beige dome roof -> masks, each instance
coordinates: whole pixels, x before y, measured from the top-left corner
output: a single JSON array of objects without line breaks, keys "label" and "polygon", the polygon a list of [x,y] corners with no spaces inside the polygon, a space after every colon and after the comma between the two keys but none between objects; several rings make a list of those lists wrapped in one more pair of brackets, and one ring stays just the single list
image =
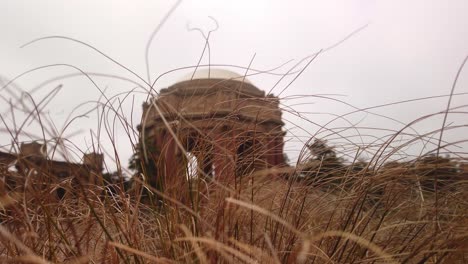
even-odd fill
[{"label": "beige dome roof", "polygon": [[244,75],[241,75],[235,72],[229,70],[213,68],[209,69],[207,68],[205,69],[197,70],[193,76],[193,72],[191,72],[181,78],[179,81],[187,81],[193,79],[227,79],[239,81],[243,81],[247,83],[252,83],[246,78],[244,78]]}]

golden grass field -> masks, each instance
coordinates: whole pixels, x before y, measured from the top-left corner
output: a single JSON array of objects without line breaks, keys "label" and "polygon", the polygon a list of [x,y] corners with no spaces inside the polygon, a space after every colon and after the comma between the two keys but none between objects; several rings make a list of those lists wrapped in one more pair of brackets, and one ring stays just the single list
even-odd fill
[{"label": "golden grass field", "polygon": [[[179,189],[172,197],[153,189],[153,199],[158,193],[161,200],[140,199],[144,183],[134,182],[133,186],[125,192],[117,187],[115,193],[106,192],[104,187],[83,185],[71,187],[68,181],[46,184],[43,177],[32,178],[14,190],[3,189],[2,194],[2,222],[0,228],[1,244],[0,248],[1,260],[5,263],[211,263],[460,263],[467,262],[468,232],[466,178],[441,187],[435,192],[430,188],[420,188],[415,179],[424,177],[401,163],[374,171],[370,168],[359,170],[342,169],[325,176],[326,180],[301,180],[296,177],[271,177],[276,171],[262,171],[247,175],[235,185],[222,186],[218,183],[194,179],[192,187],[203,186],[204,191],[193,191],[191,199],[187,200],[187,190]],[[69,191],[62,200],[57,199],[55,191],[59,186]],[[292,175],[295,168],[291,167],[282,172]]]},{"label": "golden grass field", "polygon": [[[304,147],[298,160],[291,163],[289,167],[268,169],[239,175],[234,182],[218,182],[199,175],[189,181],[186,177],[172,179],[171,186],[153,186],[149,183],[153,175],[144,171],[125,188],[123,181],[94,185],[81,181],[73,183],[74,176],[59,180],[53,175],[33,169],[23,173],[2,168],[0,196],[0,263],[318,263],[468,263],[468,183],[465,152],[450,153],[452,158],[443,157],[442,152],[446,155],[442,132],[464,127],[452,127],[444,121],[442,127],[426,134],[404,134],[414,138],[390,147],[410,124],[383,137],[372,146],[378,150],[366,161],[353,159],[354,154],[364,149],[356,144],[346,154],[336,151],[333,162],[315,157]],[[135,140],[141,136],[120,107],[117,96],[107,98],[103,93],[97,104],[108,112],[100,116],[106,123],[121,122],[128,130],[128,137],[137,152],[140,145]],[[409,156],[403,160],[392,151],[420,139],[433,142],[435,156]],[[62,146],[66,140],[57,135],[50,134],[42,112],[36,104],[31,104],[23,124],[34,121],[40,125],[44,139],[49,136],[55,146]],[[109,145],[116,161],[117,175],[122,176],[128,161],[119,161],[118,150]],[[19,145],[17,124],[4,128],[14,145]],[[109,59],[109,57],[88,44],[67,37],[49,37],[79,43]],[[77,75],[93,80],[98,75],[75,68]],[[98,131],[112,139],[113,133],[104,124]],[[148,96],[153,96],[153,86],[149,80],[145,88]],[[449,103],[446,112],[433,114],[446,117],[452,111]],[[58,189],[67,191],[62,200],[57,197]],[[9,87],[27,71],[2,86]],[[332,135],[341,133],[328,128]],[[293,111],[283,104],[283,111]],[[454,92],[450,93],[443,98],[450,99]],[[311,132],[311,139],[319,137]],[[440,140],[434,137],[439,132]],[[202,65],[187,68],[195,69]]]}]

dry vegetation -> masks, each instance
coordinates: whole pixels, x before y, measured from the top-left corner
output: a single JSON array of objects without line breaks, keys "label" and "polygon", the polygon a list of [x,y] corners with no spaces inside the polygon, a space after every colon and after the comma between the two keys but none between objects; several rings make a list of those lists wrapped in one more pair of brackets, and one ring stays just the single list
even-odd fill
[{"label": "dry vegetation", "polygon": [[155,189],[161,200],[139,199],[143,189],[138,183],[125,192],[115,186],[115,194],[101,187],[81,185],[69,190],[69,194],[59,201],[54,191],[57,187],[70,188],[66,180],[56,184],[44,184],[40,178],[29,175],[17,175],[31,179],[23,186],[3,190],[2,202],[1,249],[2,262],[18,262],[41,263],[52,262],[89,263],[129,263],[215,262],[250,263],[380,263],[384,262],[419,263],[463,263],[467,261],[467,204],[466,179],[440,187],[436,194],[431,188],[422,189],[415,179],[419,176],[402,164],[375,171],[365,168],[358,171],[347,168],[322,177],[330,177],[331,181],[301,180],[294,178],[271,177],[272,171],[245,175],[242,181],[235,186],[220,186],[214,182],[207,185],[209,189],[202,192],[193,192],[191,202],[182,203],[188,190],[178,189],[180,196],[169,197]]},{"label": "dry vegetation", "polygon": [[[379,149],[371,160],[364,162],[353,160],[343,164],[336,156],[341,153],[323,155],[304,150],[296,167],[276,168],[244,175],[234,184],[224,184],[198,176],[189,186],[185,178],[176,179],[179,189],[167,192],[134,178],[133,187],[125,189],[122,181],[106,186],[71,185],[71,178],[55,181],[46,173],[35,174],[33,169],[26,176],[13,171],[2,170],[3,185],[1,192],[0,258],[2,263],[182,263],[418,263],[468,263],[468,207],[467,178],[461,174],[458,168],[459,159],[442,160],[438,155],[446,143],[436,140],[435,157],[422,156],[406,162],[381,162],[392,159],[392,151],[388,151],[391,141],[404,130],[382,138],[383,143],[366,146]],[[129,140],[137,146],[138,133],[118,106],[111,103],[114,98],[102,97],[101,106],[113,113],[114,117],[102,116],[103,120],[116,118],[128,128]],[[31,119],[41,124],[43,131],[48,131],[47,124],[41,122],[42,112],[33,104],[27,122]],[[18,129],[7,127],[14,144],[18,144]],[[57,199],[56,191],[59,187],[68,191],[64,198]],[[363,150],[363,146],[356,145],[348,149],[347,153]],[[22,184],[8,185],[12,178],[21,179]],[[80,72],[91,80],[98,74]],[[151,82],[141,79],[148,87],[152,88]],[[418,135],[408,142],[426,137]],[[198,187],[203,191],[192,191]]]}]

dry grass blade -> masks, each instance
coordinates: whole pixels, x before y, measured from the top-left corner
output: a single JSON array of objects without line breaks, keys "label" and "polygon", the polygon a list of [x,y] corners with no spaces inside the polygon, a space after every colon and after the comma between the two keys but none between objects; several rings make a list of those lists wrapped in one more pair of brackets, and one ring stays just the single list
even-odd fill
[{"label": "dry grass blade", "polygon": [[[20,256],[10,259],[12,260],[7,260],[7,264],[8,262],[15,263],[22,263],[41,264],[51,264],[51,262],[46,261],[42,258],[38,256],[32,255],[22,255],[24,256]],[[84,262],[79,262],[82,263]]]},{"label": "dry grass blade", "polygon": [[91,260],[92,259],[88,256],[83,256],[64,262],[64,264],[76,264],[89,263]]},{"label": "dry grass blade", "polygon": [[199,242],[216,251],[228,253],[244,263],[258,263],[254,259],[238,250],[234,248],[211,238],[199,237],[181,237],[183,238],[178,238],[174,241],[188,241]]},{"label": "dry grass blade", "polygon": [[[416,98],[365,107],[357,107],[336,94],[311,94],[282,96],[319,56],[336,47],[364,28],[360,28],[338,42],[295,63],[291,60],[270,69],[254,69],[255,54],[246,66],[211,63],[210,32],[193,26],[187,29],[200,32],[204,41],[196,64],[171,70],[152,77],[149,53],[153,38],[181,2],[177,0],[145,44],[146,77],[141,76],[94,46],[76,39],[60,36],[40,38],[29,42],[25,46],[48,40],[65,40],[88,48],[114,64],[128,76],[109,73],[88,72],[76,66],[64,63],[41,66],[24,72],[0,85],[0,99],[10,108],[0,114],[2,132],[10,137],[0,154],[0,262],[14,263],[296,263],[464,263],[468,258],[467,244],[468,224],[468,152],[464,148],[468,142],[466,136],[450,141],[450,134],[466,135],[466,118],[468,105],[454,103],[468,94],[453,92],[467,58],[459,69],[450,94]],[[97,94],[96,98],[77,103],[62,123],[52,115],[51,102],[57,99],[72,78],[81,77]],[[404,121],[380,113],[385,108],[447,100],[446,109],[424,114],[412,120]],[[14,82],[29,75],[62,68],[71,69],[75,73],[49,76],[31,89],[19,89]],[[341,113],[313,112],[312,100],[349,109]],[[170,79],[181,72],[189,72],[187,79],[156,92],[164,78]],[[75,140],[85,128],[80,122],[86,118],[97,121],[84,139],[85,146]],[[257,87],[250,82],[263,74],[274,79],[270,87]],[[383,128],[366,125],[369,118],[382,120],[391,125]],[[135,152],[128,167],[122,159],[126,146]],[[421,130],[416,128],[441,121],[442,128]],[[145,101],[142,115],[135,107],[138,101]],[[453,116],[460,116],[463,121],[451,123]],[[109,82],[109,89],[101,89],[102,81]],[[208,78],[200,78],[201,70],[207,70]],[[286,154],[295,153],[294,160],[287,160]],[[233,73],[227,70],[238,70],[244,74]],[[123,84],[122,91],[113,90]]]},{"label": "dry grass blade", "polygon": [[140,256],[154,263],[161,263],[163,264],[174,263],[174,261],[172,261],[166,258],[157,257],[155,256],[141,251],[122,244],[115,242],[108,242],[108,244],[116,248],[118,248],[130,253]]},{"label": "dry grass blade", "polygon": [[304,234],[298,230],[296,228],[286,221],[278,216],[259,206],[254,204],[252,204],[232,198],[228,197],[230,198],[226,198],[226,201],[229,203],[235,204],[245,208],[253,210],[266,216],[281,224],[298,235],[299,236],[303,236]]},{"label": "dry grass blade", "polygon": [[14,243],[15,245],[24,255],[19,256],[14,258],[16,262],[17,261],[29,263],[47,264],[51,263],[36,255],[31,249],[26,246],[12,234],[7,230],[4,226],[0,225],[0,237],[1,235],[3,241],[8,241]]},{"label": "dry grass blade", "polygon": [[338,231],[328,231],[317,235],[313,237],[314,240],[318,240],[325,237],[334,237],[338,236],[355,242],[365,247],[370,249],[372,251],[380,258],[390,263],[399,263],[396,261],[388,254],[378,246],[371,242],[361,237],[354,234],[348,232]]},{"label": "dry grass blade", "polygon": [[[199,245],[196,241],[190,241],[198,258],[198,260],[202,263],[208,263],[208,260],[206,255],[202,250]],[[193,235],[189,229],[186,226],[182,225],[180,227],[186,236],[186,237],[190,237],[193,236]]]}]

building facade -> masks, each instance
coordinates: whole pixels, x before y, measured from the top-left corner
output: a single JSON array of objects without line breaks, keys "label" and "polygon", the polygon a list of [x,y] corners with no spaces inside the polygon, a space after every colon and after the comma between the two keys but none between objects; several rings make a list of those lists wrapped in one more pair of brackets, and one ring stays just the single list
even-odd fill
[{"label": "building facade", "polygon": [[248,81],[244,77],[228,71],[212,70],[188,78],[160,91],[159,95],[143,105],[143,115],[142,122],[139,128],[142,140],[148,149],[153,149],[151,158],[156,162],[157,172],[156,177],[163,180],[166,185],[181,178],[189,178],[195,175],[211,178],[221,182],[231,182],[238,177],[274,167],[280,167],[285,165],[283,153],[283,140],[285,133],[282,128],[284,124],[281,118],[282,113],[279,107],[279,99],[271,94],[267,95]]},{"label": "building facade", "polygon": [[[103,186],[103,180],[102,176],[103,166],[103,154],[89,153],[83,155],[82,163],[76,163],[65,161],[50,160],[47,156],[46,146],[37,142],[21,143],[19,153],[0,152],[0,192],[11,191],[25,191],[26,185],[35,185],[34,188],[40,188],[39,185],[50,186],[54,184],[58,186],[64,181],[68,181],[70,189],[76,189],[77,184],[89,186]],[[64,194],[64,188],[57,188],[56,193],[60,199]]]}]

